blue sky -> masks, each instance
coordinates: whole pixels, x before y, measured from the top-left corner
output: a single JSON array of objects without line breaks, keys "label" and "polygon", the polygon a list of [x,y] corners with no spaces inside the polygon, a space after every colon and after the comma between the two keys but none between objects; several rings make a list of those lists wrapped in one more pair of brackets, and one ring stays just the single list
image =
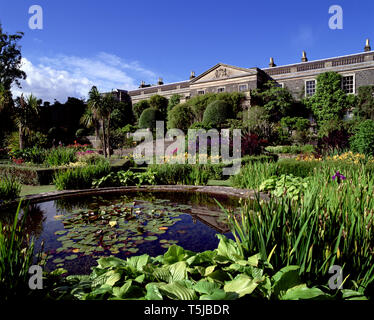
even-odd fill
[{"label": "blue sky", "polygon": [[[63,102],[68,96],[85,97],[90,87],[95,84],[103,91],[116,88],[135,89],[143,79],[146,83],[156,83],[159,76],[166,82],[187,80],[192,69],[198,75],[219,62],[245,67],[268,67],[269,58],[273,56],[277,65],[300,62],[302,49],[306,51],[309,60],[362,52],[366,38],[372,38],[374,48],[374,0],[340,1],[315,0],[311,1],[258,1],[240,0],[222,1],[200,0],[180,1],[176,0],[140,1],[108,0],[104,1],[72,0],[26,0],[8,1],[0,0],[0,20],[6,32],[24,31],[25,35],[21,42],[24,68],[28,76],[21,90],[14,88],[14,95],[32,92],[39,97],[52,102],[56,99]],[[343,30],[332,30],[327,26],[330,16],[328,12],[330,5],[340,5],[343,9]],[[40,5],[43,10],[43,30],[29,30],[28,21],[31,16],[28,12],[30,5]]]}]

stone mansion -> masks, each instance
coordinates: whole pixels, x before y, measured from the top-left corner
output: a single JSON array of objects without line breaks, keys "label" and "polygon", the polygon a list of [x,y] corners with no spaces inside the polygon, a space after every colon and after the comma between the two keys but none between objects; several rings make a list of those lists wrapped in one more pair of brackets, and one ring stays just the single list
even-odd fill
[{"label": "stone mansion", "polygon": [[329,71],[337,72],[342,75],[342,89],[348,93],[355,94],[358,87],[366,85],[374,85],[374,51],[371,50],[369,39],[367,39],[363,52],[355,54],[312,61],[309,61],[304,50],[302,54],[301,62],[293,64],[278,66],[274,63],[274,59],[270,58],[269,67],[261,69],[256,67],[252,68],[246,68],[233,66],[221,63],[217,64],[208,70],[197,76],[192,70],[189,80],[166,84],[165,85],[160,77],[156,85],[149,85],[142,82],[138,89],[129,91],[118,89],[115,91],[119,100],[123,100],[126,95],[130,96],[132,104],[147,99],[156,94],[169,98],[174,94],[180,94],[182,103],[194,96],[208,93],[231,92],[243,92],[247,98],[247,104],[250,105],[250,91],[259,87],[268,80],[274,80],[278,85],[288,89],[297,100],[314,94],[316,89],[316,79],[319,74]]}]

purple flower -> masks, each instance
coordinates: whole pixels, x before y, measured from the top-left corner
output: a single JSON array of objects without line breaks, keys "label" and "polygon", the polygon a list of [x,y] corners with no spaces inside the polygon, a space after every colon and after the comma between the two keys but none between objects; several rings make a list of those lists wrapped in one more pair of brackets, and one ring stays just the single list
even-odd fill
[{"label": "purple flower", "polygon": [[332,179],[334,182],[336,178],[338,183],[339,183],[343,180],[346,180],[346,177],[338,171],[337,171],[333,177],[332,178]]}]

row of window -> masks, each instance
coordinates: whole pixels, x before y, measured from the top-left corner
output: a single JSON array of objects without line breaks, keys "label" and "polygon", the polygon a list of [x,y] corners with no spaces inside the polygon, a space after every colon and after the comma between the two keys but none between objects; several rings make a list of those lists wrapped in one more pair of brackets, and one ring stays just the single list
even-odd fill
[{"label": "row of window", "polygon": [[[342,89],[348,94],[354,94],[355,92],[355,80],[353,75],[348,75],[350,76],[343,76],[342,79]],[[312,96],[315,94],[316,90],[316,80],[309,80],[305,81],[305,95],[308,96]],[[248,90],[248,85],[246,84],[242,84],[238,86],[239,92],[243,92]],[[217,89],[217,93],[225,92],[225,87],[221,87]],[[205,94],[205,90],[198,90],[196,94],[201,95]],[[276,85],[283,88],[285,84],[281,83],[277,83]]]},{"label": "row of window", "polygon": [[[348,94],[354,94],[355,92],[355,82],[353,74],[348,76],[343,76],[342,79],[342,89]],[[315,94],[316,90],[316,80],[309,80],[305,82],[305,95],[307,96],[311,96]]]},{"label": "row of window", "polygon": [[[242,84],[238,86],[239,92],[243,92],[248,90],[248,85],[246,84]],[[220,93],[225,92],[225,87],[221,87],[217,89],[217,93]],[[205,90],[198,90],[197,93],[199,95],[201,95],[205,94]]]}]

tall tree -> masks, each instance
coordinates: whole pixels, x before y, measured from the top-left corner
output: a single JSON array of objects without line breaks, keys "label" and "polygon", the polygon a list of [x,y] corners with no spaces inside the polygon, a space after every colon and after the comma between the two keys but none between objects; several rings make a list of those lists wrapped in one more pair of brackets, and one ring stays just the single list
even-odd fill
[{"label": "tall tree", "polygon": [[20,79],[26,79],[26,73],[20,69],[22,56],[21,55],[20,47],[18,44],[19,40],[23,37],[23,32],[17,32],[16,34],[10,35],[8,33],[4,33],[0,23],[0,82],[3,86],[5,90],[10,90],[14,81],[20,88]]},{"label": "tall tree", "polygon": [[103,106],[101,111],[100,114],[103,119],[103,123],[106,128],[106,139],[105,143],[107,150],[106,152],[109,157],[111,154],[110,141],[111,133],[110,128],[111,130],[111,117],[112,113],[117,107],[119,102],[114,96],[112,93],[108,93],[104,95],[103,100]]},{"label": "tall tree", "polygon": [[293,109],[294,104],[295,106],[295,101],[292,95],[286,88],[282,88],[276,85],[274,81],[268,81],[262,88],[253,90],[251,97],[253,106],[254,105],[260,106],[264,108],[268,116],[268,120],[271,122],[278,122],[281,118],[285,116],[292,115]]},{"label": "tall tree", "polygon": [[110,133],[111,115],[113,111],[116,107],[118,103],[118,101],[111,92],[103,95],[99,92],[96,86],[93,86],[89,93],[89,98],[87,104],[90,111],[87,111],[85,116],[86,120],[98,121],[100,123],[102,131],[102,138],[101,140],[103,149],[103,153],[105,157],[109,157],[111,153],[110,146]]},{"label": "tall tree", "polygon": [[[88,123],[95,123],[95,122],[99,123],[99,127],[101,125],[103,136],[101,139],[103,151],[104,156],[107,157],[106,148],[106,135],[104,122],[102,114],[103,112],[103,98],[101,94],[99,92],[96,86],[93,86],[90,91],[89,94],[89,98],[87,102],[88,110],[85,115],[87,124]],[[96,135],[98,135],[98,131],[96,131]]]}]

